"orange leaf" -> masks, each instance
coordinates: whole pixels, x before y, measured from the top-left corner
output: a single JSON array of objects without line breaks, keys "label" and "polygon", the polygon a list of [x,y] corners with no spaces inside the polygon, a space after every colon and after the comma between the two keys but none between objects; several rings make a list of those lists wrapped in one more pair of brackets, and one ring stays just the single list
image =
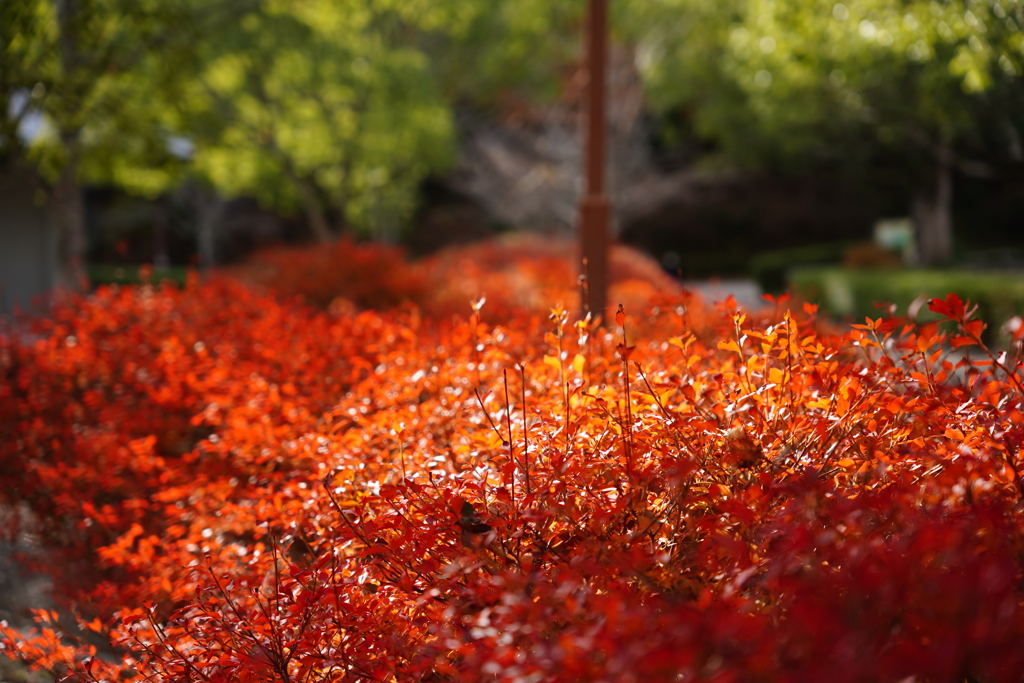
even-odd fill
[{"label": "orange leaf", "polygon": [[717,349],[735,351],[733,352],[741,353],[741,349],[736,342],[732,340],[726,341],[719,341],[717,347],[719,348]]}]

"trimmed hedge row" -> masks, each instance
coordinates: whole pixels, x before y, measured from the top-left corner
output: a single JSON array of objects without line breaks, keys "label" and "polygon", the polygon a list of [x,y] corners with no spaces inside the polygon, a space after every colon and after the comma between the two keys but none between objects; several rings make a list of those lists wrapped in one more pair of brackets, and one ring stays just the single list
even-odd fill
[{"label": "trimmed hedge row", "polygon": [[909,269],[905,270],[853,269],[837,267],[808,267],[791,270],[789,278],[792,289],[805,299],[820,302],[823,311],[837,317],[850,317],[856,320],[880,315],[876,302],[887,302],[896,306],[898,314],[905,314],[910,310],[922,320],[930,319],[925,303],[929,298],[942,297],[952,291],[978,304],[978,316],[996,330],[1014,316],[1024,314],[1024,271],[976,271],[945,269]]}]

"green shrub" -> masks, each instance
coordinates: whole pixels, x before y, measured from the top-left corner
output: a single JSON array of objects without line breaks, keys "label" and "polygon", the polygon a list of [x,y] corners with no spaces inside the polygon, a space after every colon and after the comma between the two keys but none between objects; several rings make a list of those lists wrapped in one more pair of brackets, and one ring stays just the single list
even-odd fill
[{"label": "green shrub", "polygon": [[[1013,316],[1024,314],[1024,271],[977,271],[946,269],[903,269],[899,270],[855,269],[836,267],[807,267],[792,270],[789,274],[791,288],[808,300],[819,302],[824,310],[836,317],[849,317],[857,321],[867,317],[878,318],[881,314],[874,302],[886,302],[897,305],[896,312],[905,316],[915,300],[925,301],[952,292],[979,305],[978,316],[993,329],[997,329]],[[926,305],[918,304],[913,312],[920,313],[919,321],[931,316]]]},{"label": "green shrub", "polygon": [[760,253],[749,260],[748,271],[750,276],[756,280],[765,292],[779,293],[785,290],[787,281],[787,272],[794,267],[839,263],[848,249],[853,245],[849,242],[830,243],[775,250]]}]

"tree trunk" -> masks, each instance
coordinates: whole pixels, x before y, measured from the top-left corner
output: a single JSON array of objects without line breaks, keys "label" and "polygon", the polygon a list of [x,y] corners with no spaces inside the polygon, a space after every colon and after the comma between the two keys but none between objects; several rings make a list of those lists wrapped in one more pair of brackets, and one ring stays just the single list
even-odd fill
[{"label": "tree trunk", "polygon": [[228,202],[205,186],[194,182],[188,182],[182,187],[183,195],[195,214],[196,225],[195,229],[196,245],[200,269],[206,273],[217,265],[217,233],[227,206]]},{"label": "tree trunk", "polygon": [[75,176],[76,164],[70,160],[50,193],[50,203],[51,215],[57,234],[58,245],[57,286],[73,291],[82,292],[88,288],[88,279],[84,264],[86,245],[84,206],[82,192]]},{"label": "tree trunk", "polygon": [[323,243],[332,241],[335,236],[331,229],[323,207],[315,188],[309,180],[298,180],[297,186],[304,209],[310,224],[311,231],[318,242]]},{"label": "tree trunk", "polygon": [[[77,166],[80,137],[80,124],[66,124],[61,127],[60,137],[67,159],[59,177],[50,194],[50,206],[58,243],[57,287],[79,292],[87,290],[89,284],[84,264],[87,243],[82,191],[77,179]],[[73,81],[80,76],[81,57],[76,32],[80,4],[72,0],[58,0],[55,4],[59,36],[60,59],[63,79]]]},{"label": "tree trunk", "polygon": [[952,166],[952,153],[948,146],[944,145],[937,150],[934,174],[934,185],[923,189],[914,199],[912,209],[917,235],[918,264],[928,266],[938,266],[948,263],[952,254],[953,239],[952,218],[952,195],[953,189]]},{"label": "tree trunk", "polygon": [[213,200],[204,203],[200,213],[197,231],[197,247],[201,269],[206,273],[217,265],[217,230],[228,202],[216,196]]},{"label": "tree trunk", "polygon": [[159,197],[152,203],[153,219],[153,267],[158,270],[166,270],[170,266],[169,243],[169,232],[167,202],[166,197]]}]

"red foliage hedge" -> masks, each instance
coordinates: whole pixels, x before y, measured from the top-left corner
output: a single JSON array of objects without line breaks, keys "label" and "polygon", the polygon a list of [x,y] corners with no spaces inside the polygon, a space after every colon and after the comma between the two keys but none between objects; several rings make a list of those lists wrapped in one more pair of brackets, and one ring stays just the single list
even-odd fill
[{"label": "red foliage hedge", "polygon": [[[232,277],[285,297],[296,298],[316,308],[327,309],[333,305],[336,311],[390,308],[411,302],[433,317],[465,315],[468,301],[488,300],[481,313],[486,322],[503,322],[520,313],[546,313],[553,302],[561,302],[568,310],[578,310],[580,298],[577,276],[577,246],[567,239],[526,233],[511,233],[494,239],[450,247],[422,260],[409,261],[401,249],[373,243],[359,244],[348,238],[313,248],[304,247],[274,248],[256,253],[247,263],[231,269]],[[656,293],[679,293],[679,285],[650,258],[624,245],[614,245],[610,252],[611,299],[640,310]]]},{"label": "red foliage hedge", "polygon": [[409,263],[400,249],[377,243],[357,244],[350,236],[334,242],[313,247],[274,247],[257,252],[244,265],[231,269],[234,278],[264,287],[280,295],[300,298],[316,308],[326,308],[337,299],[345,300],[362,309],[383,309],[393,307],[403,302],[418,300],[425,288],[423,274]]},{"label": "red foliage hedge", "polygon": [[[414,264],[426,285],[416,302],[433,315],[465,314],[466,302],[486,298],[487,304],[480,312],[485,322],[501,323],[521,312],[547,313],[554,301],[560,303],[568,310],[578,310],[580,306],[580,287],[578,281],[578,245],[566,239],[527,233],[511,233],[498,238],[463,246],[451,247]],[[655,261],[626,246],[612,245],[609,257],[610,299],[638,311],[657,293],[680,293],[679,284],[663,272]]]},{"label": "red foliage hedge", "polygon": [[61,554],[56,589],[84,626],[114,642],[116,657],[99,656],[85,643],[62,639],[58,614],[40,613],[41,631],[27,636],[6,628],[0,637],[8,652],[72,680],[261,681],[1018,681],[1024,676],[1024,525],[1020,452],[1024,428],[1019,343],[1000,357],[981,346],[980,325],[955,295],[931,305],[960,329],[951,338],[895,320],[871,321],[841,335],[822,330],[811,307],[752,314],[701,311],[685,294],[665,295],[646,309],[629,309],[602,328],[574,320],[557,304],[547,318],[516,311],[496,325],[473,315],[430,317],[413,307],[355,313],[337,306],[321,311],[259,295],[226,280],[184,288],[106,289],[56,306],[52,319],[23,322],[0,336],[0,476],[4,510],[31,510],[41,537]]}]

